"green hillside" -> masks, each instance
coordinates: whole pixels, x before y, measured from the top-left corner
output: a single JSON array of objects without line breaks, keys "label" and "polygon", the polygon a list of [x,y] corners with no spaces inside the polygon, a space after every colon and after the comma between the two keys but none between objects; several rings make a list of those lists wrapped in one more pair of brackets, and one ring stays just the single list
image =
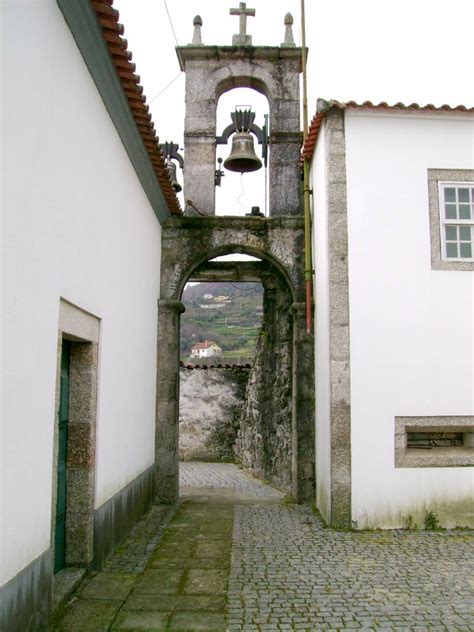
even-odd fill
[{"label": "green hillside", "polygon": [[226,363],[243,362],[250,362],[253,358],[255,339],[261,327],[263,289],[260,283],[236,283],[200,283],[185,286],[182,300],[187,310],[181,317],[181,357],[184,361],[188,360],[193,345],[204,340],[212,340],[222,348],[223,353],[219,360]]}]

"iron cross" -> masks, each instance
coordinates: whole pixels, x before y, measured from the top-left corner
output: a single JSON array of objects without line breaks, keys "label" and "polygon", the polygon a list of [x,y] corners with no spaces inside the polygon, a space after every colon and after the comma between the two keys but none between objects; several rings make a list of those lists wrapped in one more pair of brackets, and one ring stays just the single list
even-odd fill
[{"label": "iron cross", "polygon": [[255,16],[255,9],[246,9],[246,2],[239,2],[239,8],[230,8],[230,15],[238,15],[240,18],[240,31],[238,36],[234,34],[233,40],[238,40],[241,44],[248,42],[249,37],[246,32],[247,22],[247,16]]}]

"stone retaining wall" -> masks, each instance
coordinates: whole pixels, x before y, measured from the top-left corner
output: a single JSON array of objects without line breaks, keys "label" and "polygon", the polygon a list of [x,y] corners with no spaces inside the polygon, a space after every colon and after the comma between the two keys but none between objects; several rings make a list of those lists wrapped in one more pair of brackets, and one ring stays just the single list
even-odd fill
[{"label": "stone retaining wall", "polygon": [[180,371],[179,460],[224,461],[232,461],[234,457],[233,449],[244,405],[245,391],[249,373],[249,367],[234,366],[230,367],[221,367],[183,366]]},{"label": "stone retaining wall", "polygon": [[240,422],[235,448],[236,460],[259,477],[270,482],[283,491],[291,493],[292,475],[292,348],[293,331],[290,310],[292,302],[291,296],[283,279],[276,275],[262,279],[264,290],[264,299],[263,328],[257,340],[254,360],[248,382],[245,399],[245,407]]}]

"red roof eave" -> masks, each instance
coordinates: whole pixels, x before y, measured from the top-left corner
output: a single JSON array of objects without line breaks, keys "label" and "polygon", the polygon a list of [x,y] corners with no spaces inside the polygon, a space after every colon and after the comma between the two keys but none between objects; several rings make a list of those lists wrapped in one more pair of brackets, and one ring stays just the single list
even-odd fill
[{"label": "red roof eave", "polygon": [[135,74],[136,66],[131,62],[132,54],[128,49],[127,40],[123,39],[124,27],[119,22],[119,12],[113,8],[113,0],[90,0],[92,7],[96,14],[98,23],[102,31],[102,35],[110,55],[129,105],[130,110],[151,162],[156,176],[171,214],[182,214],[181,208],[177,197],[172,185],[159,144],[159,138],[155,132],[154,125],[140,82],[140,76]]},{"label": "red roof eave", "polygon": [[318,102],[317,112],[311,122],[301,153],[301,160],[311,159],[314,153],[319,132],[322,122],[330,110],[334,109],[343,110],[349,108],[365,109],[384,110],[408,110],[426,112],[426,111],[445,112],[455,112],[474,113],[474,107],[469,108],[463,105],[454,106],[454,107],[445,104],[439,107],[429,104],[422,106],[416,103],[408,105],[399,102],[394,105],[390,105],[386,102],[382,102],[375,104],[370,101],[366,101],[362,103],[351,101],[345,103],[333,100],[327,101],[320,99]]}]

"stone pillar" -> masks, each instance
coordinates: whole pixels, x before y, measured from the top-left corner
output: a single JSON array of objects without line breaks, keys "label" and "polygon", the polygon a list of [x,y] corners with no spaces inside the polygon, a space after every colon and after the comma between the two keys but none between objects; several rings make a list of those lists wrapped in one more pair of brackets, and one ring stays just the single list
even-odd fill
[{"label": "stone pillar", "polygon": [[314,501],[315,485],[315,463],[314,459],[315,449],[314,379],[314,336],[306,333],[306,303],[300,302],[292,305],[291,309],[293,316],[293,382],[292,395],[293,399],[292,476],[292,493],[297,502],[310,502]]},{"label": "stone pillar", "polygon": [[156,468],[156,487],[158,499],[164,503],[172,503],[176,501],[179,495],[179,345],[180,314],[185,311],[184,305],[177,300],[159,299],[158,330],[157,383],[156,406],[155,460]]},{"label": "stone pillar", "polygon": [[345,134],[344,112],[336,110],[327,113],[326,124],[326,151],[328,204],[328,261],[330,273],[329,298],[330,397],[331,453],[331,525],[350,526],[352,505],[351,458],[351,405],[350,382],[350,328],[349,305],[348,245]]},{"label": "stone pillar", "polygon": [[[185,153],[186,158],[184,164],[184,190],[185,204],[189,199],[193,204],[202,214],[209,215],[215,215],[215,183],[214,183],[216,164],[216,154],[215,135],[209,135],[197,133],[185,133],[184,139]],[[194,212],[186,209],[186,214],[197,214]]]},{"label": "stone pillar", "polygon": [[302,211],[300,155],[302,143],[302,135],[298,132],[272,132],[270,139],[269,174],[269,215],[273,217],[284,215],[299,215]]},{"label": "stone pillar", "polygon": [[217,103],[215,94],[208,91],[208,70],[202,61],[189,60],[186,65],[186,86],[185,90],[186,106],[184,142],[184,193],[185,201],[191,200],[194,206],[202,213],[208,215],[215,215],[215,180],[216,158],[216,113]]}]

